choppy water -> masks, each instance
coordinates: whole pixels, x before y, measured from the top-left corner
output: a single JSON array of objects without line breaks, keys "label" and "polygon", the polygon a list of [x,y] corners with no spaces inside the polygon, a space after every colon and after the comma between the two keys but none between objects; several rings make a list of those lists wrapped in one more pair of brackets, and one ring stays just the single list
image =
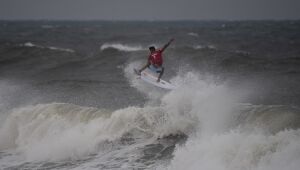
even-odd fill
[{"label": "choppy water", "polygon": [[[300,132],[299,128],[300,116],[300,21],[239,21],[171,22],[109,22],[31,21],[0,21],[0,169],[190,169],[271,170],[282,169],[295,170],[299,168],[300,152]],[[168,91],[151,86],[136,78],[132,70],[143,65],[148,55],[148,46],[153,45],[160,47],[172,37],[176,40],[164,53],[165,74],[163,78],[178,86],[176,90]]]}]

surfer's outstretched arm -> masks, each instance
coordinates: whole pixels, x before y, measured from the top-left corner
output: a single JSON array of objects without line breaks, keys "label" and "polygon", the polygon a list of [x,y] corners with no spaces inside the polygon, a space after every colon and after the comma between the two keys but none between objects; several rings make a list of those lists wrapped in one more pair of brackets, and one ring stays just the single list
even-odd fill
[{"label": "surfer's outstretched arm", "polygon": [[173,37],[167,44],[165,44],[161,50],[162,51],[164,51],[171,43],[172,42],[174,41]]}]

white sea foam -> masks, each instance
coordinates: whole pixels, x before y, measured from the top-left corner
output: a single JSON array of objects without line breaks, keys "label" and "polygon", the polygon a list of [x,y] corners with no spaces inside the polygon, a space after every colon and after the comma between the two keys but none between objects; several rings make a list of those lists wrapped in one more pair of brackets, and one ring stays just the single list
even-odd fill
[{"label": "white sea foam", "polygon": [[[237,103],[242,96],[233,96],[230,89],[223,85],[215,85],[204,80],[201,80],[201,76],[190,72],[181,77],[180,76],[174,77],[173,81],[182,85],[181,89],[176,90],[164,96],[162,100],[168,113],[172,113],[172,119],[175,115],[177,121],[172,128],[187,125],[187,115],[191,116],[190,121],[196,123],[189,123],[193,128],[194,133],[190,134],[187,143],[182,146],[177,146],[174,158],[169,166],[162,169],[191,169],[238,170],[248,169],[259,170],[278,170],[282,169],[295,170],[300,166],[300,142],[300,129],[290,130],[282,130],[278,131],[274,134],[268,133],[274,129],[262,129],[257,123],[251,122],[246,126],[233,126],[237,120],[236,118],[239,114],[235,112],[235,108],[244,106]],[[178,115],[186,115],[181,120]],[[280,122],[279,124],[270,126],[270,127],[281,126]],[[274,123],[278,121],[274,118]],[[289,114],[287,118],[291,118]]]},{"label": "white sea foam", "polygon": [[71,49],[66,48],[54,47],[46,47],[52,50],[62,51],[74,53],[75,51]]},{"label": "white sea foam", "polygon": [[[48,104],[29,106],[13,110],[1,128],[0,133],[0,149],[17,149],[29,161],[59,160],[68,159],[76,159],[97,152],[101,152],[100,144],[107,141],[113,142],[119,140],[129,132],[134,138],[145,140],[173,134],[183,133],[188,135],[194,133],[195,128],[214,121],[219,123],[219,126],[212,126],[211,130],[219,131],[224,126],[221,126],[224,116],[214,115],[220,111],[225,115],[227,107],[224,101],[223,105],[220,104],[219,95],[225,95],[223,87],[205,83],[192,73],[172,79],[174,82],[182,85],[177,91],[149,94],[155,90],[147,87],[149,91],[144,94],[150,95],[149,100],[157,100],[159,96],[163,98],[158,102],[149,102],[143,107],[129,107],[111,112],[100,110],[95,108],[83,107],[67,104]],[[138,81],[133,76],[130,80]],[[215,105],[219,105],[218,109],[215,109]],[[194,83],[183,83],[192,81]],[[201,120],[206,118],[206,122]],[[229,101],[227,97],[225,101]]]},{"label": "white sea foam", "polygon": [[[185,145],[177,147],[174,153],[174,157],[171,164],[160,168],[165,169],[189,169],[193,170],[200,169],[227,170],[241,170],[245,169],[258,170],[278,170],[282,169],[295,170],[300,166],[300,142],[300,129],[290,130],[280,130],[275,132],[275,134],[270,133],[271,129],[260,129],[267,126],[259,126],[256,122],[251,122],[245,127],[237,124],[237,117],[239,113],[235,112],[235,107],[242,107],[243,105],[237,103],[242,96],[238,96],[234,93],[231,93],[232,90],[223,85],[218,85],[206,79],[202,79],[200,75],[191,72],[178,76],[174,77],[171,81],[180,87],[161,96],[161,102],[160,106],[165,110],[165,117],[167,121],[162,125],[162,131],[173,132],[180,131],[189,135],[188,141]],[[146,86],[135,82],[138,80],[132,80],[133,86]],[[278,122],[275,117],[273,122]],[[282,126],[279,124],[272,126]],[[143,89],[142,87],[137,87]]]},{"label": "white sea foam", "polygon": [[74,53],[75,51],[71,49],[65,48],[56,47],[50,46],[49,47],[45,46],[37,45],[33,43],[29,42],[27,42],[22,45],[20,46],[29,47],[35,47],[44,49],[48,49],[57,51],[61,51]]},{"label": "white sea foam", "polygon": [[1,127],[0,132],[0,150],[13,149],[17,150],[21,155],[25,157],[25,161],[55,161],[69,159],[78,159],[93,153],[98,153],[106,149],[101,147],[105,142],[115,142],[121,139],[125,135],[129,133],[136,139],[141,139],[144,141],[151,138],[155,138],[166,135],[185,131],[186,126],[179,126],[175,128],[166,128],[170,125],[174,126],[174,122],[165,124],[168,119],[165,114],[165,110],[161,107],[153,107],[147,106],[142,108],[136,107],[130,107],[111,112],[87,107],[82,107],[74,105],[54,103],[52,104],[43,104],[32,106],[28,106],[18,109],[13,110],[9,115],[7,119]]},{"label": "white sea foam", "polygon": [[128,65],[124,70],[126,76],[132,85],[142,92],[150,100],[142,107],[130,107],[113,111],[108,111],[95,108],[83,107],[67,104],[48,104],[29,106],[13,110],[0,128],[0,150],[7,149],[14,149],[24,156],[26,161],[39,161],[73,159],[81,158],[92,153],[101,153],[109,147],[102,147],[105,142],[116,142],[128,134],[137,142],[173,134],[183,133],[189,136],[185,145],[176,147],[173,160],[164,169],[202,169],[227,170],[255,169],[259,170],[280,169],[293,170],[299,168],[300,145],[299,147],[300,130],[284,130],[271,134],[265,129],[260,129],[250,122],[251,129],[240,126],[232,126],[237,117],[233,108],[237,106],[240,96],[233,95],[231,89],[221,84],[216,84],[212,79],[204,78],[199,74],[190,72],[172,77],[171,82],[177,85],[178,89],[171,91],[162,91],[148,85],[134,76],[132,68],[140,66],[141,63],[137,62]]},{"label": "white sea foam", "polygon": [[190,32],[188,34],[189,36],[198,37],[199,36],[198,33]]},{"label": "white sea foam", "polygon": [[116,49],[120,51],[130,52],[133,51],[137,51],[144,50],[144,48],[142,46],[138,45],[137,46],[124,44],[116,43],[103,43],[105,44],[101,45],[100,50],[103,51],[103,50],[111,48]]},{"label": "white sea foam", "polygon": [[[125,74],[131,82],[131,84],[147,96],[149,100],[149,104],[155,104],[159,103],[161,108],[165,110],[164,115],[170,119],[164,123],[162,131],[175,132],[182,132],[188,134],[195,128],[199,126],[207,129],[207,132],[219,132],[224,130],[228,125],[232,108],[234,107],[235,102],[239,96],[234,96],[230,94],[230,90],[224,85],[217,85],[210,79],[205,79],[200,75],[190,72],[174,77],[169,81],[178,87],[176,90],[170,91],[162,90],[152,86],[136,78],[132,73],[133,68],[138,66],[140,63],[131,63],[125,69]],[[153,102],[158,101],[160,102]]]},{"label": "white sea foam", "polygon": [[23,46],[28,47],[35,47],[36,45],[30,42],[27,42],[23,44],[25,45]]},{"label": "white sea foam", "polygon": [[16,148],[28,161],[33,161],[75,159],[94,153],[99,151],[99,143],[107,141],[114,141],[120,139],[125,134],[130,132],[134,134],[140,133],[152,136],[156,132],[155,127],[149,125],[158,124],[151,112],[157,112],[155,108],[144,109],[132,107],[111,112],[113,113],[94,108],[82,107],[66,104],[47,104],[45,105],[28,106],[13,111],[3,125],[0,131],[0,150]]},{"label": "white sea foam", "polygon": [[263,133],[258,130],[255,132],[246,132],[242,130],[233,130],[235,131],[230,131],[220,134],[212,134],[208,136],[199,136],[192,138],[186,143],[184,147],[178,147],[174,154],[175,156],[168,169],[186,169],[190,170],[199,169],[230,170],[241,170],[245,169],[258,170],[280,170],[285,169],[290,170],[294,170],[298,169],[300,164],[299,160],[300,148],[300,130],[285,130],[272,135]]},{"label": "white sea foam", "polygon": [[218,49],[213,45],[195,45],[193,48],[197,50],[198,50],[201,49],[199,50],[204,49]]}]

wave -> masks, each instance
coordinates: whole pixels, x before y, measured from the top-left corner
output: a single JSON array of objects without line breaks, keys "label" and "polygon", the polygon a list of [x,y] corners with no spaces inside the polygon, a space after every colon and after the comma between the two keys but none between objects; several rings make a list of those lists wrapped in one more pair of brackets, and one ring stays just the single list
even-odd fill
[{"label": "wave", "polygon": [[65,48],[55,47],[51,46],[47,47],[39,45],[34,44],[30,42],[27,42],[23,44],[20,46],[29,47],[35,47],[43,49],[48,49],[58,51],[67,52],[74,53],[75,51],[71,49]]},{"label": "wave", "polygon": [[164,120],[161,108],[149,107],[142,108],[134,107],[130,107],[118,110],[112,112],[95,108],[75,106],[70,104],[56,103],[50,104],[41,104],[33,106],[28,106],[18,109],[13,110],[9,115],[7,119],[4,123],[0,131],[0,150],[10,149],[14,148],[24,155],[28,161],[53,161],[69,159],[76,159],[105,150],[105,143],[115,142],[117,146],[118,141],[133,141],[141,139],[145,140],[154,137],[154,138],[172,133],[166,129],[162,131]]},{"label": "wave", "polygon": [[230,89],[224,85],[220,84],[216,84],[212,77],[205,77],[194,72],[182,73],[178,73],[178,75],[170,79],[171,83],[178,87],[176,90],[170,91],[166,91],[158,89],[138,79],[130,73],[136,67],[141,63],[131,63],[124,69],[126,77],[128,78],[132,86],[138,89],[140,92],[145,94],[149,100],[147,104],[151,105],[154,104],[158,104],[166,110],[166,114],[174,119],[171,126],[174,128],[178,127],[183,133],[188,134],[196,127],[200,125],[213,131],[222,131],[226,127],[233,109],[236,105],[235,104],[240,96],[236,95],[232,95]]},{"label": "wave", "polygon": [[[140,45],[131,45],[116,43],[104,43],[104,44],[100,46],[100,50],[102,51],[110,49],[114,49],[120,51],[129,52],[133,52],[137,51],[148,50]],[[217,50],[217,47],[214,45],[195,45],[191,46],[184,46],[168,47],[170,48],[174,48],[183,49],[188,48],[186,49],[191,49],[191,48],[195,50]],[[154,46],[159,48],[161,46],[156,44],[152,44],[148,46]]]},{"label": "wave", "polygon": [[216,50],[217,49],[216,46],[212,45],[196,45],[192,47],[195,48],[193,49],[200,50],[205,49]]},{"label": "wave", "polygon": [[49,46],[51,47],[46,47],[49,49],[59,51],[69,52],[74,53],[75,51],[71,49],[65,48],[55,47]]},{"label": "wave", "polygon": [[[217,86],[208,84],[200,80],[191,73],[186,75],[175,77],[171,81],[178,84],[185,84],[177,90],[172,92],[155,93],[150,95],[158,95],[162,96],[159,103],[151,102],[158,96],[152,96],[153,98],[142,107],[130,107],[113,111],[109,111],[96,108],[84,107],[68,104],[57,103],[47,104],[42,104],[15,109],[8,114],[9,116],[0,129],[0,150],[9,149],[16,149],[29,161],[51,161],[81,158],[88,155],[105,151],[105,143],[115,143],[115,145],[120,146],[121,141],[131,141],[134,143],[144,142],[148,140],[153,140],[174,134],[179,134],[190,135],[197,126],[208,123],[213,120],[219,119],[220,128],[227,107],[229,102],[228,97],[220,99],[220,95],[227,91],[221,86]],[[207,116],[206,113],[210,113],[210,116],[215,117],[212,120],[206,119],[206,123],[201,121]],[[223,116],[214,115],[222,111]],[[219,105],[216,111],[214,105]],[[194,83],[183,83],[192,81]],[[146,93],[151,93],[151,90]],[[227,102],[221,103],[225,100]]]},{"label": "wave", "polygon": [[[132,86],[141,91],[149,100],[141,107],[134,106],[112,111],[95,108],[60,103],[42,104],[15,109],[10,113],[0,130],[0,150],[9,149],[15,149],[29,161],[56,161],[68,159],[78,159],[93,154],[105,153],[112,148],[119,148],[128,146],[127,150],[138,147],[147,148],[147,144],[152,144],[159,138],[176,134],[183,134],[189,136],[184,146],[177,145],[174,154],[171,164],[162,168],[175,169],[241,169],[245,167],[253,169],[261,169],[282,168],[281,165],[285,165],[287,170],[299,166],[297,159],[300,135],[299,126],[288,126],[292,120],[297,120],[298,110],[278,109],[274,106],[257,106],[238,103],[244,96],[238,95],[224,84],[216,84],[212,77],[205,77],[195,72],[180,73],[169,80],[179,88],[172,91],[158,90],[135,78],[132,73],[132,68],[141,65],[137,62],[127,65],[124,69],[125,75]],[[260,126],[260,124],[270,124],[273,126]],[[278,114],[274,114],[274,110],[280,110]],[[294,130],[286,130],[286,128],[294,128]]]},{"label": "wave", "polygon": [[222,134],[214,134],[210,136],[198,136],[195,138],[189,140],[184,147],[178,147],[174,154],[175,156],[171,163],[167,169],[201,169],[230,170],[240,170],[244,169],[263,170],[279,170],[283,169],[294,170],[298,168],[300,164],[299,161],[300,145],[298,141],[300,140],[300,130],[284,130],[272,135],[273,134],[266,134],[258,130],[255,132],[248,132],[236,129]]},{"label": "wave", "polygon": [[25,43],[21,46],[28,47],[42,47],[37,45],[36,45],[30,42],[27,42]]},{"label": "wave", "polygon": [[194,32],[189,32],[187,35],[195,37],[199,37],[199,34]]},{"label": "wave", "polygon": [[[300,166],[299,160],[300,146],[299,142],[300,136],[299,121],[300,123],[299,109],[287,106],[274,106],[243,104],[238,102],[246,96],[236,94],[236,89],[231,89],[222,84],[216,85],[214,81],[210,81],[193,72],[189,72],[182,75],[171,78],[172,83],[178,84],[179,88],[171,92],[168,92],[156,98],[161,98],[161,105],[166,111],[170,119],[175,119],[173,126],[169,125],[168,127],[177,128],[181,126],[185,126],[185,132],[189,137],[185,145],[182,146],[178,145],[173,153],[174,157],[169,165],[159,167],[162,169],[208,169],[223,170],[229,169],[239,170],[247,168],[260,170],[277,169],[288,169],[293,170]],[[132,85],[144,91],[146,85],[142,84],[136,80],[132,79]],[[152,91],[148,89],[144,93],[151,96]]]},{"label": "wave", "polygon": [[135,46],[123,44],[117,43],[103,43],[105,44],[101,45],[100,50],[102,51],[108,49],[115,49],[121,51],[129,52],[136,51],[140,51],[145,49],[140,46]]}]

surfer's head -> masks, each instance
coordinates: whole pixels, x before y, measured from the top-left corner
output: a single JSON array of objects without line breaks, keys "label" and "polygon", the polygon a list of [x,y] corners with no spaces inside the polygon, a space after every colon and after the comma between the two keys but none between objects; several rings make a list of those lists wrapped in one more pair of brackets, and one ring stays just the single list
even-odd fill
[{"label": "surfer's head", "polygon": [[150,52],[154,52],[156,50],[154,46],[150,46],[149,48]]}]

